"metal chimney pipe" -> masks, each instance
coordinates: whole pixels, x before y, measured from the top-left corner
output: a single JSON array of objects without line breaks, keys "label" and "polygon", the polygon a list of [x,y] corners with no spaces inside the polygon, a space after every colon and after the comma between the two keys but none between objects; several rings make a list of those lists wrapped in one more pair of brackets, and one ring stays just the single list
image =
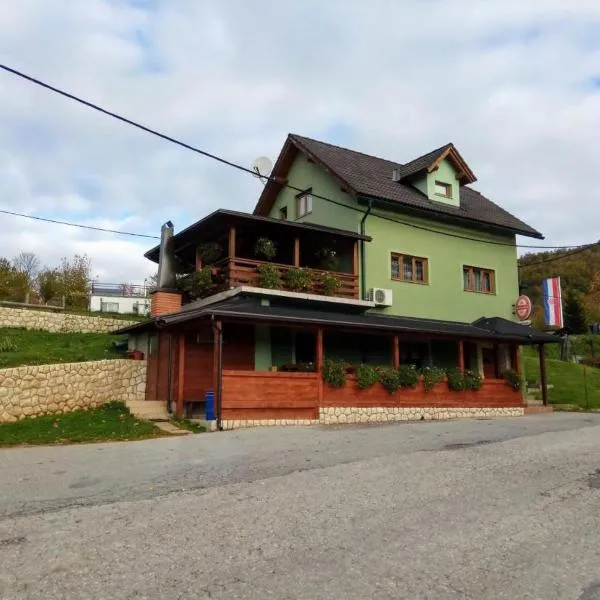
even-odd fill
[{"label": "metal chimney pipe", "polygon": [[172,222],[169,221],[161,226],[161,237],[159,255],[158,280],[158,289],[173,289],[175,285],[175,277],[176,273],[175,264],[175,258],[173,248],[173,243],[174,227]]}]

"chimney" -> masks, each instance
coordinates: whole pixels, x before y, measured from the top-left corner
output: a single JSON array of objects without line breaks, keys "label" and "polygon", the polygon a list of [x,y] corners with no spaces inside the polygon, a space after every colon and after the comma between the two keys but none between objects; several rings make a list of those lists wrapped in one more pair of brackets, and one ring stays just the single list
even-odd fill
[{"label": "chimney", "polygon": [[400,169],[396,168],[394,168],[392,172],[392,179],[395,183],[396,182],[400,181],[401,176],[400,175]]},{"label": "chimney", "polygon": [[182,303],[182,294],[175,289],[176,276],[175,262],[175,258],[173,250],[173,238],[174,228],[172,222],[169,221],[161,227],[161,236],[159,256],[158,279],[157,288],[151,294],[151,317],[155,317],[166,314],[177,312],[180,310]]},{"label": "chimney", "polygon": [[182,303],[182,296],[181,292],[173,290],[157,289],[150,293],[151,299],[151,318],[177,312],[181,309]]}]

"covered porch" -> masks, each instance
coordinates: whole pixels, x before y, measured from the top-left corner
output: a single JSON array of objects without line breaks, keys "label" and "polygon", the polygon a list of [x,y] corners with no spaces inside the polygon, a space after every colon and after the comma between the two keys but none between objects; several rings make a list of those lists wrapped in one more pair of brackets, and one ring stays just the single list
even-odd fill
[{"label": "covered porch", "polygon": [[[392,419],[417,418],[447,418],[451,416],[523,414],[523,393],[502,377],[508,370],[520,377],[519,347],[523,344],[537,344],[540,349],[541,378],[546,388],[543,345],[554,341],[554,337],[537,332],[535,338],[524,325],[514,332],[497,332],[498,323],[476,325],[359,314],[348,314],[265,302],[265,298],[245,298],[241,296],[194,311],[193,315],[179,314],[156,320],[160,329],[151,335],[151,348],[148,359],[148,399],[166,401],[176,414],[192,416],[202,412],[207,392],[214,393],[217,418],[221,427],[296,422],[330,422],[341,409],[353,410],[351,419],[376,418],[379,410]],[[357,365],[369,365],[385,370],[410,366],[419,376],[414,385],[390,392],[380,380],[367,388],[361,387],[356,370]],[[422,374],[429,368],[476,373],[481,379],[478,389],[453,390],[445,378],[428,387]],[[331,386],[323,377],[325,361],[342,362],[346,365],[343,385]]]}]

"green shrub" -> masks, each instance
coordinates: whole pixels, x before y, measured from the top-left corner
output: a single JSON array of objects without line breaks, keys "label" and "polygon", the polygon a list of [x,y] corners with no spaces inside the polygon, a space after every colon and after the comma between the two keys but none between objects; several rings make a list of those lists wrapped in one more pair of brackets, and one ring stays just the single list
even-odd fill
[{"label": "green shrub", "polygon": [[323,380],[330,386],[336,388],[344,387],[346,383],[346,367],[344,361],[325,359],[323,366]]},{"label": "green shrub", "polygon": [[506,383],[512,387],[516,391],[520,390],[523,384],[522,379],[518,373],[513,369],[506,369],[502,374],[502,378],[505,379]]},{"label": "green shrub", "polygon": [[417,386],[419,379],[419,373],[414,365],[401,365],[397,370],[401,389],[407,389],[414,388]]},{"label": "green shrub", "polygon": [[422,371],[424,386],[425,391],[430,391],[438,384],[445,380],[446,375],[443,369],[435,367],[426,367]]},{"label": "green shrub", "polygon": [[281,286],[281,278],[279,270],[277,266],[270,264],[261,264],[257,267],[259,287],[267,289],[279,289]]},{"label": "green shrub", "polygon": [[465,379],[463,373],[458,369],[449,369],[446,373],[447,380],[449,389],[452,391],[463,391],[465,388]]},{"label": "green shrub", "polygon": [[355,369],[357,381],[357,385],[359,389],[366,389],[372,386],[379,381],[379,374],[376,368],[372,366],[364,364],[359,364]]},{"label": "green shrub", "polygon": [[292,267],[284,274],[284,279],[287,286],[291,291],[302,292],[307,292],[310,288],[313,280],[311,272],[307,269],[296,267]]},{"label": "green shrub", "polygon": [[254,248],[254,252],[256,256],[262,257],[269,261],[273,260],[277,254],[277,247],[275,243],[270,239],[266,237],[259,237],[256,241]]},{"label": "green shrub", "polygon": [[399,371],[393,368],[387,367],[379,370],[379,377],[380,381],[386,390],[391,394],[395,393],[401,386],[400,377]]},{"label": "green shrub", "polygon": [[335,296],[338,292],[341,285],[341,279],[336,275],[332,273],[322,273],[319,277],[319,281],[322,285],[323,295],[328,296]]},{"label": "green shrub", "polygon": [[18,347],[14,341],[9,337],[0,337],[0,353],[15,352],[18,350]]},{"label": "green shrub", "polygon": [[466,370],[463,375],[464,381],[464,385],[465,389],[474,391],[478,391],[482,386],[482,378],[480,374],[476,372],[470,370]]}]

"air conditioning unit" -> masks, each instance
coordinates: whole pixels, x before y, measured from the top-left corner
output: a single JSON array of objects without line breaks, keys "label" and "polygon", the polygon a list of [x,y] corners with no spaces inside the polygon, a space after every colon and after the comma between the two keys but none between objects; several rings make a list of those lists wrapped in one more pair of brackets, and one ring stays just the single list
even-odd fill
[{"label": "air conditioning unit", "polygon": [[369,300],[374,303],[378,306],[392,306],[392,290],[388,289],[376,288],[371,288],[369,291]]}]

